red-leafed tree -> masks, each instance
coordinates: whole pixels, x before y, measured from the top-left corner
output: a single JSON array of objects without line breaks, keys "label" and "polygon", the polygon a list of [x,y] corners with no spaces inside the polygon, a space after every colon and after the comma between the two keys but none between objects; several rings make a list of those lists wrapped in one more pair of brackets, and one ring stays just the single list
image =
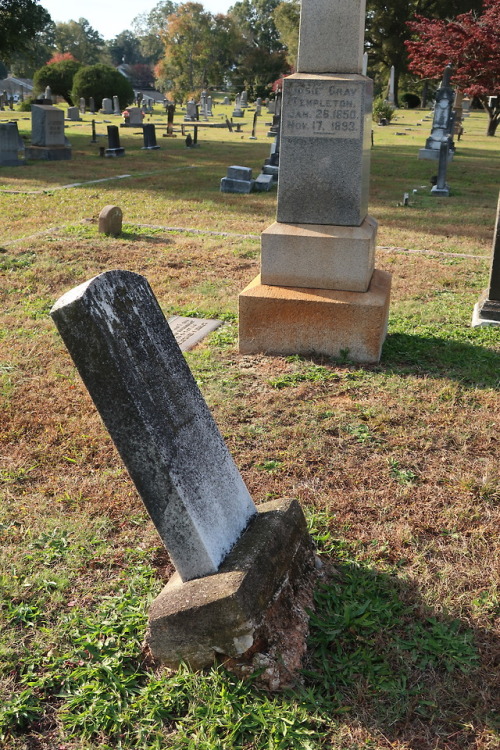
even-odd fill
[{"label": "red-leafed tree", "polygon": [[[478,99],[489,116],[487,135],[494,136],[500,121],[500,0],[484,0],[484,8],[481,15],[477,15],[472,11],[459,15],[451,21],[429,19],[419,16],[408,25],[415,36],[415,40],[406,42],[410,70],[424,78],[440,78],[447,63],[451,63],[453,67],[452,82],[469,95]],[[490,97],[497,97],[491,104]]]},{"label": "red-leafed tree", "polygon": [[46,64],[49,65],[61,62],[68,61],[66,60],[76,61],[76,59],[71,53],[67,52],[63,53],[58,52],[53,54],[51,58],[48,60]]}]

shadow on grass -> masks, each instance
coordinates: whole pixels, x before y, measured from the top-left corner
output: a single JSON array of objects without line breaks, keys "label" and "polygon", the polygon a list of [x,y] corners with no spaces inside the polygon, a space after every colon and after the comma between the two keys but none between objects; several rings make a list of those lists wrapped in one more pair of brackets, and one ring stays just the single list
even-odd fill
[{"label": "shadow on grass", "polygon": [[354,563],[346,562],[336,566],[316,592],[316,610],[311,617],[309,663],[305,672],[306,680],[301,699],[309,710],[318,709],[327,727],[334,722],[341,723],[344,714],[348,724],[357,723],[372,731],[381,732],[387,740],[408,742],[410,748],[467,747],[485,730],[500,731],[497,676],[492,666],[500,662],[500,643],[493,633],[483,629],[473,630],[464,623],[443,613],[436,614],[423,604],[416,584]]},{"label": "shadow on grass", "polygon": [[[463,384],[481,388],[497,388],[500,380],[500,353],[481,345],[432,335],[423,335],[400,333],[393,333],[388,335],[384,344],[380,366],[385,371],[400,375],[444,377],[459,381]],[[466,335],[474,335],[473,328]]]}]

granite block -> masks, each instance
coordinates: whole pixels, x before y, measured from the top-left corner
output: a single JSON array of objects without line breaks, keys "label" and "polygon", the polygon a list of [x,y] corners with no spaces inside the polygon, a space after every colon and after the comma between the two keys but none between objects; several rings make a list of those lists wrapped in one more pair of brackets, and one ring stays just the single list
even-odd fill
[{"label": "granite block", "polygon": [[391,278],[391,274],[375,269],[367,292],[357,292],[272,286],[261,284],[259,275],[239,295],[239,351],[243,354],[264,353],[282,355],[298,354],[305,356],[316,354],[334,357],[348,356],[351,361],[363,363],[377,363],[380,359],[382,345],[387,332]]},{"label": "granite block", "polygon": [[360,227],[328,226],[324,225],[275,223],[263,231],[261,238],[261,282],[266,285],[365,292],[369,287],[374,268],[377,223],[372,217],[367,217]]},{"label": "granite block", "polygon": [[358,75],[321,75],[295,74],[284,79],[277,220],[286,223],[305,223],[350,226],[360,226],[367,214],[370,164],[371,134],[371,117],[373,82],[369,79]]},{"label": "granite block", "polygon": [[301,0],[301,7],[297,71],[307,73],[361,73],[364,39],[366,0],[331,0]]},{"label": "granite block", "polygon": [[253,190],[254,180],[241,180],[233,179],[226,177],[221,179],[220,191],[228,193],[249,193]]},{"label": "granite block", "polygon": [[263,191],[268,191],[272,188],[274,184],[276,184],[273,178],[273,175],[263,173],[258,176],[254,182],[254,190],[262,192]]},{"label": "granite block", "polygon": [[252,178],[252,169],[248,167],[240,166],[231,166],[227,168],[227,178],[238,180],[245,180],[250,181]]},{"label": "granite block", "polygon": [[32,118],[32,127],[31,142],[33,146],[51,147],[54,146],[63,146],[67,145],[64,133],[64,115],[63,111],[51,105],[37,105],[33,104],[31,112]]}]

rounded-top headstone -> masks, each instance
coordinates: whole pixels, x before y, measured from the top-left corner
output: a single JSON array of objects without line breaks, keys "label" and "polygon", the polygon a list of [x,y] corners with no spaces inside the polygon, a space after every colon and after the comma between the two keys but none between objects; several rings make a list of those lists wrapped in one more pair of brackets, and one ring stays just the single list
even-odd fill
[{"label": "rounded-top headstone", "polygon": [[122,211],[118,206],[108,205],[101,210],[99,217],[99,225],[98,229],[100,233],[112,236],[120,236],[122,229],[122,222],[123,216]]}]

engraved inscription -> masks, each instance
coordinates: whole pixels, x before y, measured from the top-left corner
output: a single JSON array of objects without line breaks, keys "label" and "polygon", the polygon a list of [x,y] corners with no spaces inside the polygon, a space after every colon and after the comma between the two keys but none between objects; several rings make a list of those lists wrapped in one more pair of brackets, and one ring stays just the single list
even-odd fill
[{"label": "engraved inscription", "polygon": [[283,135],[287,137],[320,137],[361,138],[363,118],[362,111],[362,92],[360,87],[355,87],[343,84],[333,84],[321,85],[313,83],[307,83],[299,86],[295,85],[286,100],[286,110],[283,114]]}]

